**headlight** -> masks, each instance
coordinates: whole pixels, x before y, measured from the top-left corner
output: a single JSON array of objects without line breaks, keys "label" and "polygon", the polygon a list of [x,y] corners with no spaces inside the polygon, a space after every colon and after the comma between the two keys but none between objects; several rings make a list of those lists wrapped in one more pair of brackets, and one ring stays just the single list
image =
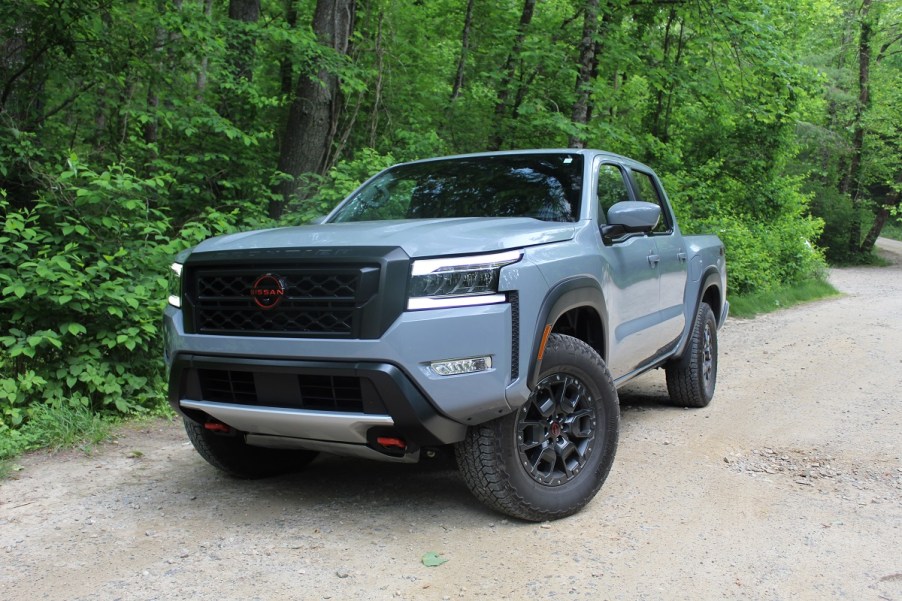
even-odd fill
[{"label": "headlight", "polygon": [[181,275],[183,267],[182,263],[173,262],[170,267],[168,281],[168,288],[169,294],[168,299],[168,303],[173,306],[179,308],[181,307]]},{"label": "headlight", "polygon": [[489,304],[505,302],[506,296],[498,293],[499,276],[501,267],[520,261],[523,252],[517,250],[488,255],[421,260],[413,261],[409,288],[408,310]]}]

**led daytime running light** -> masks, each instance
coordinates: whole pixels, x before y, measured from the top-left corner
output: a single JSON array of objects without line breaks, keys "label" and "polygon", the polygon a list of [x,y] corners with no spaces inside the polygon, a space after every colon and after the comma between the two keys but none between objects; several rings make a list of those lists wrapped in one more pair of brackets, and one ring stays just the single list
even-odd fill
[{"label": "led daytime running light", "polygon": [[464,359],[440,361],[431,362],[430,366],[437,375],[442,376],[460,375],[465,374],[486,371],[492,368],[492,356],[484,356]]}]

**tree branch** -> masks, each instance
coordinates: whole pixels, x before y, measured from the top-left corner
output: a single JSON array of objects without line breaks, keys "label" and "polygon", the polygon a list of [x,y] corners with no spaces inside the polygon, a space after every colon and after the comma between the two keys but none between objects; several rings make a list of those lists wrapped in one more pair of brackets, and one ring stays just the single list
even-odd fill
[{"label": "tree branch", "polygon": [[885,56],[890,56],[898,53],[898,51],[888,54],[885,53],[891,46],[897,42],[902,41],[902,32],[882,45],[878,53],[876,58],[876,62],[880,62]]}]

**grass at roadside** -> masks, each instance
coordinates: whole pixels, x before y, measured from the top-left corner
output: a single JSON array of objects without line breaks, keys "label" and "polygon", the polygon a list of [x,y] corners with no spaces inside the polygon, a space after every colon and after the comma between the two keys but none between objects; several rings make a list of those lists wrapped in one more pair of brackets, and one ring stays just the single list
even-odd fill
[{"label": "grass at roadside", "polygon": [[58,449],[69,447],[81,447],[87,450],[108,437],[111,427],[119,420],[97,414],[85,407],[60,407],[40,406],[35,409],[30,420],[19,429],[5,431],[0,438],[0,479],[8,477],[14,469],[13,460],[19,455],[30,450],[42,448]]},{"label": "grass at roadside", "polygon": [[[35,409],[28,422],[18,429],[0,431],[0,481],[10,477],[16,470],[15,459],[23,453],[38,449],[58,450],[65,448],[79,448],[88,453],[95,446],[111,437],[116,426],[123,422],[123,417],[96,413],[87,408],[66,406],[60,407],[40,406]],[[166,404],[152,415],[165,415],[169,409]]]},{"label": "grass at roadside", "polygon": [[881,232],[881,237],[889,238],[898,241],[902,241],[902,219],[897,219],[893,220],[888,220]]},{"label": "grass at roadside", "polygon": [[813,279],[791,286],[784,286],[768,291],[739,296],[730,296],[730,316],[742,318],[749,318],[759,314],[767,313],[802,303],[823,298],[839,295],[838,291],[826,281],[818,279]]}]

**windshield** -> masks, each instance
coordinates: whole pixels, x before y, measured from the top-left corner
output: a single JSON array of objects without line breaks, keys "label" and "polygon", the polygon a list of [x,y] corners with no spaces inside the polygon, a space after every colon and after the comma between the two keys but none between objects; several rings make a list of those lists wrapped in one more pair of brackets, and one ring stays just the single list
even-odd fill
[{"label": "windshield", "polygon": [[466,217],[529,217],[546,221],[575,221],[579,219],[583,163],[583,156],[576,154],[557,153],[553,154],[521,154],[459,158],[396,166],[377,176],[351,197],[329,221],[335,222]]}]

